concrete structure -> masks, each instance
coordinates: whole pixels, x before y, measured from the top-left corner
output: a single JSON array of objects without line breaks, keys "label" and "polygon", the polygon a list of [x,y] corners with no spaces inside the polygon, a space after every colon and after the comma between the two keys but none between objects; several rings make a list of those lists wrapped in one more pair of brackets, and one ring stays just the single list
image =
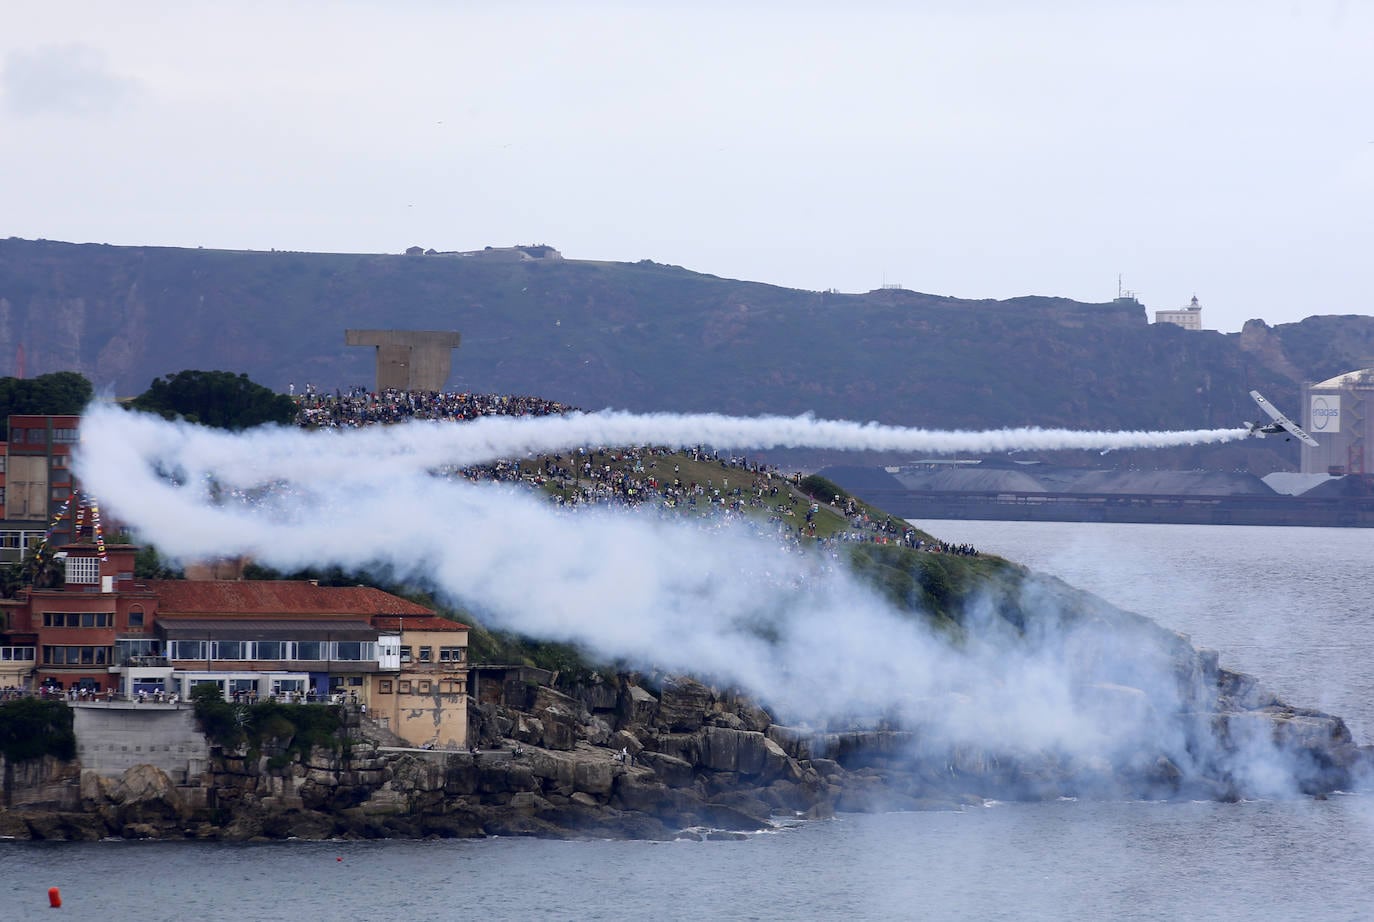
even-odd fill
[{"label": "concrete structure", "polygon": [[209,744],[195,721],[193,708],[188,704],[136,704],[132,702],[73,703],[74,729],[77,741],[77,757],[84,771],[91,771],[103,777],[118,777],[136,765],[153,765],[168,775],[174,783],[181,785],[193,783],[208,768]]},{"label": "concrete structure", "polygon": [[346,343],[350,346],[374,346],[376,350],[376,390],[380,392],[388,389],[437,392],[444,390],[451,371],[451,352],[460,345],[461,336],[456,332],[380,330],[346,330]]},{"label": "concrete structure", "polygon": [[1362,475],[1374,472],[1374,460],[1370,447],[1374,445],[1374,368],[1367,368],[1342,374],[1321,382],[1304,384],[1302,402],[1302,425],[1319,443],[1317,448],[1302,446],[1301,472],[1313,474]]},{"label": "concrete structure", "polygon": [[1197,331],[1202,330],[1201,308],[1197,297],[1193,296],[1189,305],[1176,310],[1156,310],[1155,315],[1155,324],[1168,323],[1176,325],[1188,330]]}]

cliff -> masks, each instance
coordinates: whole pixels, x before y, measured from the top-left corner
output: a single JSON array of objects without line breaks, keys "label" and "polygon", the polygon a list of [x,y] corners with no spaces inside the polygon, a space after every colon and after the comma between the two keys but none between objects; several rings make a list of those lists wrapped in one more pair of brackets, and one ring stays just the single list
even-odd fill
[{"label": "cliff", "polygon": [[[800,413],[950,429],[1030,425],[1122,429],[1230,427],[1254,414],[1246,393],[1256,387],[1281,406],[1294,406],[1302,379],[1317,380],[1364,365],[1374,342],[1374,317],[1319,317],[1269,328],[1257,320],[1235,335],[1148,324],[1144,307],[1132,301],[1091,304],[1043,296],[994,301],[887,290],[850,294],[800,291],[700,274],[676,266],[553,259],[506,260],[468,257],[250,252],[71,244],[12,239],[0,241],[0,374],[10,374],[22,346],[28,375],[72,369],[120,395],[140,394],[155,377],[187,369],[239,371],[278,390],[312,383],[324,390],[374,382],[372,350],[344,346],[345,328],[453,329],[463,334],[449,388],[474,392],[533,393],[588,409]],[[1152,453],[1150,466],[1274,469],[1296,460],[1277,447],[1249,445]]]}]

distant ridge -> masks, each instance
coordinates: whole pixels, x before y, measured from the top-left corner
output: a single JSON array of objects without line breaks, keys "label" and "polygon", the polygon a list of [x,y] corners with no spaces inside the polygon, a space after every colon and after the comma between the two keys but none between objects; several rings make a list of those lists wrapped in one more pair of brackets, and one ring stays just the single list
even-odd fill
[{"label": "distant ridge", "polygon": [[[1252,411],[1247,392],[1256,387],[1281,404],[1294,405],[1302,378],[1321,379],[1360,366],[1374,351],[1374,317],[1319,317],[1271,328],[1254,320],[1238,335],[1147,324],[1145,307],[1133,301],[1090,304],[1049,296],[975,301],[889,288],[862,294],[803,291],[717,277],[652,262],[616,263],[567,259],[550,246],[502,248],[502,258],[232,251],[0,240],[0,376],[23,346],[28,375],[73,369],[120,396],[140,393],[155,377],[187,368],[241,372],[275,389],[312,384],[324,391],[371,383],[371,357],[344,344],[345,328],[460,331],[449,390],[533,394],[580,406],[644,410],[797,413],[943,428],[1039,425],[1079,428],[1193,428],[1237,425]],[[1278,446],[1248,445],[1171,453],[1168,464],[1276,469],[1292,463]]]}]

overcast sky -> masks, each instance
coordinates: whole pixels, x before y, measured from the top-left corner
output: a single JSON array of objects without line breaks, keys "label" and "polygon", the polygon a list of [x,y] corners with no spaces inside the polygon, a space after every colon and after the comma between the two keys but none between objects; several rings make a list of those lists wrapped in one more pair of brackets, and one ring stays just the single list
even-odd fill
[{"label": "overcast sky", "polygon": [[971,298],[1043,294],[1100,302],[1116,296],[1118,273],[1150,309],[1180,307],[1197,294],[1207,328],[1234,331],[1253,316],[1278,324],[1317,314],[1374,312],[1374,22],[1372,0],[1210,0],[1145,2],[974,0],[827,3],[395,2],[52,2],[8,5],[0,32],[0,236],[175,246],[375,252],[548,242],[570,258],[661,261],[708,273],[801,288],[865,291],[885,284]]}]

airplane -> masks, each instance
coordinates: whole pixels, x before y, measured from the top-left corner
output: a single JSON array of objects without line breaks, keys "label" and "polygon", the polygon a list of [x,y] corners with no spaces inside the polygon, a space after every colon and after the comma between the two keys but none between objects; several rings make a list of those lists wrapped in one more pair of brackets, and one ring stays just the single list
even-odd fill
[{"label": "airplane", "polygon": [[1246,422],[1251,437],[1262,438],[1269,434],[1285,433],[1288,440],[1295,437],[1310,447],[1319,447],[1319,442],[1280,412],[1256,390],[1251,390],[1250,395],[1261,409],[1274,421],[1264,426],[1258,423]]}]

